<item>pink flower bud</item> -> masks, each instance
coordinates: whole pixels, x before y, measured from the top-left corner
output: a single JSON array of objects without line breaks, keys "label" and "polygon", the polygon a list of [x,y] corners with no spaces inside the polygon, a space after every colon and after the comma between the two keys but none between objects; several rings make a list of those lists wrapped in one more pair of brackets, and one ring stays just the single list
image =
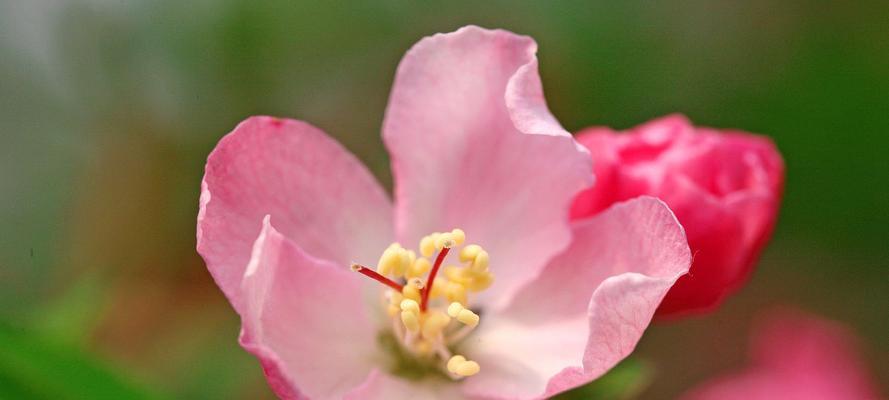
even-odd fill
[{"label": "pink flower bud", "polygon": [[770,237],[776,218],[783,187],[784,167],[782,159],[774,145],[768,138],[737,131],[695,127],[682,115],[671,115],[619,133],[607,128],[595,127],[583,130],[577,136],[578,141],[591,151],[597,181],[593,187],[579,194],[571,210],[572,219],[579,219],[599,213],[613,203],[644,195],[656,196],[666,202],[685,229],[694,258],[689,274],[682,277],[670,291],[658,310],[658,316],[671,316],[711,310],[719,305],[726,296],[738,290],[750,274],[761,250]]}]

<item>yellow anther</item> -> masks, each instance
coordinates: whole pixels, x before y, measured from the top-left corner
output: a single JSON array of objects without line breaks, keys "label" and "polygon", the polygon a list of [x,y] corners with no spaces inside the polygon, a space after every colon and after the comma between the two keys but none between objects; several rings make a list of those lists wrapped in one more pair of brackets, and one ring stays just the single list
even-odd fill
[{"label": "yellow anther", "polygon": [[412,253],[404,249],[397,243],[393,243],[382,254],[378,263],[377,272],[385,276],[393,275],[398,276],[402,275],[407,267],[413,262],[411,254]]},{"label": "yellow anther", "polygon": [[451,233],[442,233],[438,234],[435,240],[435,245],[436,249],[449,248],[453,247],[457,244],[453,234]]},{"label": "yellow anther", "polygon": [[433,312],[427,316],[423,322],[421,331],[423,337],[430,340],[439,337],[444,329],[450,322],[450,318],[446,314],[439,312]]},{"label": "yellow anther", "polygon": [[484,290],[491,286],[494,280],[494,275],[489,272],[483,272],[474,275],[473,279],[466,285],[467,289],[473,292],[479,292]]},{"label": "yellow anther", "polygon": [[443,328],[447,326],[450,322],[451,318],[445,313],[440,311],[432,311],[427,318],[426,323]]},{"label": "yellow anther", "polygon": [[471,244],[466,246],[461,249],[459,257],[461,262],[468,262],[473,261],[478,253],[482,250],[481,246],[475,244]]},{"label": "yellow anther", "polygon": [[420,310],[419,309],[419,304],[417,301],[410,299],[404,299],[400,304],[400,308],[402,311],[411,312],[415,314],[419,314]]},{"label": "yellow anther", "polygon": [[480,272],[484,272],[488,270],[489,260],[489,256],[487,252],[481,249],[476,255],[470,267],[472,271],[477,273]]},{"label": "yellow anther", "polygon": [[429,260],[421,257],[416,259],[409,268],[406,269],[405,276],[408,279],[418,277],[422,277],[430,271],[432,266]]},{"label": "yellow anther", "polygon": [[396,264],[400,263],[400,258],[396,252],[390,248],[385,250],[381,256],[377,265],[377,271],[382,275],[386,276],[391,275],[395,268],[396,268]]},{"label": "yellow anther", "polygon": [[411,299],[417,302],[421,301],[420,290],[418,287],[408,284],[410,285],[404,285],[402,289],[402,294],[404,298]]},{"label": "yellow anther", "polygon": [[455,242],[456,245],[461,245],[465,242],[465,238],[466,236],[464,231],[460,229],[455,228],[451,232],[452,237]]},{"label": "yellow anther", "polygon": [[420,242],[419,246],[420,252],[423,257],[431,257],[435,252],[435,239],[432,235],[428,235],[423,237]]},{"label": "yellow anther", "polygon": [[450,280],[461,284],[466,285],[470,283],[473,278],[464,272],[466,272],[465,268],[454,266],[446,266],[443,271],[446,277]]},{"label": "yellow anther", "polygon": [[447,290],[448,282],[442,279],[436,279],[433,283],[430,293],[430,298],[436,298],[444,296]]},{"label": "yellow anther", "polygon": [[457,302],[451,302],[447,310],[447,314],[452,317],[456,318],[460,312],[460,311],[464,310],[464,306],[461,303]]},{"label": "yellow anther", "polygon": [[449,282],[446,287],[445,291],[445,295],[446,299],[450,302],[454,302],[467,303],[467,292],[465,286],[458,283],[453,282]]},{"label": "yellow anther", "polygon": [[399,261],[392,273],[396,276],[402,276],[407,268],[412,264],[416,256],[414,255],[412,259],[411,252],[401,248],[398,252],[399,257]]},{"label": "yellow anther", "polygon": [[467,361],[464,356],[460,355],[454,355],[449,359],[447,363],[447,367],[448,371],[455,373],[458,367]]},{"label": "yellow anther", "polygon": [[416,333],[419,332],[420,326],[418,316],[417,314],[409,311],[401,311],[401,318],[402,322],[407,330],[412,333]]},{"label": "yellow anther", "polygon": [[457,369],[453,372],[460,376],[467,377],[472,376],[476,374],[480,371],[480,367],[478,363],[474,361],[466,361],[455,368]]},{"label": "yellow anther", "polygon": [[460,310],[456,317],[457,320],[464,324],[468,326],[473,327],[477,326],[480,320],[480,318],[477,314],[470,310],[465,308]]},{"label": "yellow anther", "polygon": [[465,377],[471,376],[476,374],[480,371],[480,367],[477,362],[466,360],[464,356],[458,355],[453,355],[447,363],[447,369],[454,374]]},{"label": "yellow anther", "polygon": [[414,251],[410,250],[403,250],[402,255],[402,262],[405,269],[405,270],[409,268],[413,265],[417,258],[416,254]]}]

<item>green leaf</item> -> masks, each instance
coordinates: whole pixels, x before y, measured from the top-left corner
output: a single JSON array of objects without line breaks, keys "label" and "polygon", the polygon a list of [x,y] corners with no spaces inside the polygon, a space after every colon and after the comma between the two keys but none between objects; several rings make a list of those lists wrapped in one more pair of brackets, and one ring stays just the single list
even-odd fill
[{"label": "green leaf", "polygon": [[116,373],[102,363],[71,347],[44,340],[27,331],[0,323],[0,399],[162,399],[160,395],[144,389]]},{"label": "green leaf", "polygon": [[559,400],[582,399],[586,400],[605,399],[611,400],[635,398],[650,382],[651,374],[651,368],[645,363],[636,359],[627,358],[604,375],[591,383],[553,397]]}]

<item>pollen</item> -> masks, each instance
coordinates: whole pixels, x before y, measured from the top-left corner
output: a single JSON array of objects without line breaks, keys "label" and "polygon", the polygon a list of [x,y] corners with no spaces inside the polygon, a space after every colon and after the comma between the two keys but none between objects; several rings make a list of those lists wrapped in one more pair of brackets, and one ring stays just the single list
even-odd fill
[{"label": "pollen", "polygon": [[[469,307],[472,295],[490,287],[494,281],[494,275],[489,271],[490,256],[479,244],[466,244],[467,234],[462,229],[454,229],[448,232],[435,232],[420,239],[416,253],[398,243],[393,243],[384,250],[374,270],[358,264],[352,264],[352,269],[385,285],[383,308],[393,323],[393,332],[401,347],[419,360],[436,365],[446,375],[454,379],[461,379],[475,375],[481,370],[479,364],[461,355],[453,355],[452,351],[481,323],[480,314]],[[460,264],[443,266],[444,262],[452,250],[457,254]]]}]

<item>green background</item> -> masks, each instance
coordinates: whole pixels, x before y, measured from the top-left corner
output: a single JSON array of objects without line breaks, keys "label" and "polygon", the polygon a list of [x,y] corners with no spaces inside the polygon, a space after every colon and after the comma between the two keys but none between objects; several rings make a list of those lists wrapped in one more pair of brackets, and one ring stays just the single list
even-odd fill
[{"label": "green background", "polygon": [[195,215],[204,159],[218,139],[248,115],[267,114],[307,120],[329,132],[367,163],[384,184],[392,184],[385,153],[378,135],[395,68],[404,52],[421,37],[473,24],[531,35],[539,42],[542,78],[551,110],[570,131],[594,124],[625,128],[665,114],[682,111],[700,125],[740,128],[774,137],[787,162],[787,186],[777,232],[749,285],[714,315],[651,327],[635,355],[649,373],[641,398],[670,398],[710,376],[743,364],[750,324],[760,312],[776,305],[791,305],[845,323],[861,337],[864,358],[884,389],[889,381],[887,234],[889,228],[889,3],[881,1],[619,2],[415,2],[171,1],[2,1],[0,12],[0,398],[155,398],[223,399],[271,397],[256,361],[237,346],[238,321],[194,251]]}]

